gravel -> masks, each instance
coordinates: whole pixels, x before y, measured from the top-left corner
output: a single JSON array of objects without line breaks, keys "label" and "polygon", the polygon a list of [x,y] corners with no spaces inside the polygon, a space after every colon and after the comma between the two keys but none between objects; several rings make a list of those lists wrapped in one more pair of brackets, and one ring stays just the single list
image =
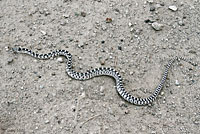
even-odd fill
[{"label": "gravel", "polygon": [[153,22],[155,23],[152,23],[152,28],[157,31],[159,31],[163,29],[164,25],[157,22]]},{"label": "gravel", "polygon": [[177,11],[179,9],[175,6],[173,5],[168,7],[170,8],[169,9],[173,11]]},{"label": "gravel", "polygon": [[70,52],[73,58],[73,66],[74,70],[82,72],[98,67],[111,67],[117,70],[123,78],[124,88],[131,94],[136,97],[145,98],[152,94],[160,81],[165,67],[169,60],[175,56],[182,56],[187,58],[191,58],[195,62],[200,63],[200,42],[199,38],[200,32],[199,22],[200,0],[188,1],[173,1],[167,0],[163,2],[154,0],[147,0],[143,1],[135,0],[131,1],[127,0],[112,1],[104,0],[64,0],[58,1],[54,0],[50,1],[41,0],[37,1],[28,1],[0,0],[0,19],[0,103],[0,133],[8,134],[12,133],[59,134],[126,134],[130,133],[151,134],[151,133],[158,134],[195,134],[199,132],[200,117],[199,113],[200,95],[199,96],[200,78],[199,66],[194,67],[183,61],[175,62],[170,70],[165,84],[160,94],[157,98],[154,103],[142,107],[129,104],[121,98],[116,91],[115,86],[115,82],[112,78],[103,76],[85,81],[79,81],[71,78],[65,73],[66,68],[64,56],[48,60],[39,60],[23,54],[16,54],[9,52],[10,48],[20,46],[25,47],[40,53],[48,53],[57,49],[64,49]]}]

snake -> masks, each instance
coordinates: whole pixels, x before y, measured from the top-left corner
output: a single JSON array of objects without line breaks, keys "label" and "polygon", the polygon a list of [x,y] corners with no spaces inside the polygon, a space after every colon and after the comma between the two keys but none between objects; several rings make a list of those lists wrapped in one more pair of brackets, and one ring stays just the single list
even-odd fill
[{"label": "snake", "polygon": [[191,59],[187,59],[183,57],[181,57],[175,56],[174,58],[170,59],[168,63],[165,67],[164,73],[163,73],[160,81],[158,85],[155,89],[153,93],[148,97],[144,98],[136,97],[132,96],[127,90],[125,90],[122,77],[119,73],[119,72],[112,68],[108,67],[101,67],[92,69],[85,72],[78,72],[73,69],[72,62],[72,55],[66,50],[57,50],[49,52],[50,53],[40,54],[26,48],[20,47],[13,47],[15,48],[11,48],[11,51],[15,53],[20,53],[29,55],[37,59],[41,60],[45,60],[56,57],[60,56],[64,56],[67,60],[66,61],[66,71],[67,75],[73,79],[80,80],[82,81],[91,79],[95,77],[102,76],[108,76],[114,78],[116,90],[121,97],[126,101],[132,104],[137,105],[151,105],[152,102],[155,101],[159,94],[165,83],[170,69],[172,65],[175,61],[179,61],[182,60],[189,63],[194,66],[197,66],[197,63],[192,62]]}]

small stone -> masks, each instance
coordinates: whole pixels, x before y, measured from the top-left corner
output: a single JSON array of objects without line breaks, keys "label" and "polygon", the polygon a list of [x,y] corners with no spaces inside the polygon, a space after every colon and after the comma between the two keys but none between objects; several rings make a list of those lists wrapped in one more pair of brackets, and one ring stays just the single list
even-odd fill
[{"label": "small stone", "polygon": [[45,124],[47,124],[51,121],[47,120],[46,119]]},{"label": "small stone", "polygon": [[52,72],[51,75],[54,76],[57,74],[54,72]]},{"label": "small stone", "polygon": [[161,2],[160,5],[163,6],[166,4],[163,2]]},{"label": "small stone", "polygon": [[133,32],[134,30],[134,28],[132,28],[131,27],[130,32]]},{"label": "small stone", "polygon": [[9,47],[7,45],[5,48],[6,51],[9,51]]},{"label": "small stone", "polygon": [[100,86],[100,92],[103,93],[105,88],[103,87],[105,86]]},{"label": "small stone", "polygon": [[164,94],[164,92],[161,92],[162,97]]},{"label": "small stone", "polygon": [[72,105],[71,108],[74,113],[76,110],[76,106],[74,105]]},{"label": "small stone", "polygon": [[85,12],[81,12],[81,16],[84,17],[86,17],[86,13]]},{"label": "small stone", "polygon": [[101,56],[99,59],[101,65],[105,65],[105,58],[104,60]]},{"label": "small stone", "polygon": [[50,11],[49,13],[48,9],[45,8],[43,12],[45,16],[50,15]]},{"label": "small stone", "polygon": [[124,109],[124,113],[127,114],[130,112],[127,108],[125,111]]},{"label": "small stone", "polygon": [[200,119],[196,119],[192,122],[196,125],[199,125],[200,123]]},{"label": "small stone", "polygon": [[40,32],[44,35],[48,34],[44,31],[42,30],[41,30]]},{"label": "small stone", "polygon": [[58,62],[63,63],[63,58],[62,57],[58,57],[57,60]]},{"label": "small stone", "polygon": [[185,25],[182,20],[177,23],[181,26],[184,26]]},{"label": "small stone", "polygon": [[129,27],[133,26],[133,25],[130,21],[128,25],[129,25]]},{"label": "small stone", "polygon": [[156,21],[154,21],[149,19],[145,19],[144,22],[147,23],[152,23]]},{"label": "small stone", "polygon": [[135,32],[136,36],[137,35],[141,34],[142,30],[143,29],[136,29]]},{"label": "small stone", "polygon": [[156,8],[153,6],[151,8],[150,6],[150,11],[155,11]]},{"label": "small stone", "polygon": [[113,10],[117,13],[121,12],[120,11],[118,8],[116,8]]},{"label": "small stone", "polygon": [[102,25],[102,29],[103,31],[107,30],[107,27],[104,25]]},{"label": "small stone", "polygon": [[111,23],[112,22],[112,18],[106,18],[106,23]]},{"label": "small stone", "polygon": [[39,88],[42,89],[45,87],[42,85],[40,85]]},{"label": "small stone", "polygon": [[126,103],[123,101],[122,100],[119,104],[120,107],[127,107]]},{"label": "small stone", "polygon": [[176,86],[179,86],[180,84],[178,80],[176,80],[175,83]]},{"label": "small stone", "polygon": [[154,1],[152,0],[148,0],[148,2],[152,4]]},{"label": "small stone", "polygon": [[106,42],[103,40],[100,42],[103,44]]},{"label": "small stone", "polygon": [[192,50],[190,50],[189,53],[196,54],[196,51]]},{"label": "small stone", "polygon": [[66,21],[62,21],[60,24],[61,26],[65,26],[67,24]]},{"label": "small stone", "polygon": [[168,7],[170,8],[169,9],[173,11],[177,11],[179,9],[175,6],[173,5]]},{"label": "small stone", "polygon": [[64,14],[63,17],[65,18],[69,18],[71,16],[68,14]]},{"label": "small stone", "polygon": [[22,66],[22,69],[25,70],[27,68],[24,66]]},{"label": "small stone", "polygon": [[152,26],[154,30],[158,31],[162,30],[162,29],[164,25],[157,22],[153,22],[155,23],[152,23]]},{"label": "small stone", "polygon": [[86,97],[86,93],[84,92],[81,93],[81,98],[85,98]]},{"label": "small stone", "polygon": [[122,47],[120,46],[118,46],[118,50],[122,50]]},{"label": "small stone", "polygon": [[7,63],[8,64],[12,63],[13,62],[13,58],[8,58]]}]

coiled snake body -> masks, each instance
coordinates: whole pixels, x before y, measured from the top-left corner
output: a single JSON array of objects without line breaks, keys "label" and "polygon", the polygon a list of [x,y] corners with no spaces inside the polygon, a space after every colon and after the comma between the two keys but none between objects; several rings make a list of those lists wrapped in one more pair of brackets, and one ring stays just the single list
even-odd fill
[{"label": "coiled snake body", "polygon": [[166,67],[162,76],[161,80],[159,84],[155,89],[154,93],[148,97],[146,98],[138,98],[133,96],[126,91],[124,87],[122,82],[122,78],[120,74],[115,69],[104,67],[96,68],[83,73],[81,72],[76,72],[76,71],[72,69],[72,56],[68,51],[64,50],[59,50],[53,51],[47,54],[39,54],[32,51],[28,49],[19,47],[17,48],[12,48],[12,51],[16,53],[22,53],[27,54],[35,58],[44,60],[52,58],[52,57],[63,56],[66,58],[67,58],[67,62],[66,71],[69,76],[74,79],[79,80],[87,80],[97,76],[103,76],[101,75],[109,76],[113,77],[115,79],[116,83],[116,89],[120,96],[124,99],[130,103],[137,105],[146,105],[152,103],[157,97],[163,87],[164,84],[170,68],[172,64],[173,63],[178,60],[178,61],[181,60],[185,61],[195,66],[198,64],[194,63],[193,62],[182,57],[176,57],[170,60],[166,66]]}]

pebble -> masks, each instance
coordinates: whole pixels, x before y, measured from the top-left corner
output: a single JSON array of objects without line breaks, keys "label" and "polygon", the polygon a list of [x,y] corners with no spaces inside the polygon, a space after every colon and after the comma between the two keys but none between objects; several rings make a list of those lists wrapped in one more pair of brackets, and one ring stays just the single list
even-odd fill
[{"label": "pebble", "polygon": [[42,30],[41,30],[40,32],[44,35],[48,34],[44,31]]},{"label": "pebble", "polygon": [[176,80],[175,83],[176,86],[179,86],[180,84],[178,80]]},{"label": "pebble", "polygon": [[63,63],[63,58],[62,57],[58,57],[57,60],[58,62]]},{"label": "pebble", "polygon": [[120,46],[118,46],[118,50],[122,50],[122,47]]},{"label": "pebble", "polygon": [[196,119],[192,122],[196,125],[199,125],[200,124],[200,120]]},{"label": "pebble", "polygon": [[150,6],[150,11],[155,11],[156,8],[153,6],[151,8]]},{"label": "pebble", "polygon": [[154,1],[152,0],[148,0],[148,2],[152,4]]},{"label": "pebble", "polygon": [[107,30],[107,27],[104,25],[102,25],[102,29],[103,31]]},{"label": "pebble", "polygon": [[173,5],[168,7],[170,8],[169,9],[173,11],[177,11],[179,9],[175,6]]},{"label": "pebble", "polygon": [[81,98],[85,98],[86,97],[86,93],[84,92],[81,93]]},{"label": "pebble", "polygon": [[103,87],[105,86],[100,86],[100,92],[103,93],[105,88]]},{"label": "pebble", "polygon": [[8,58],[7,63],[8,64],[12,63],[13,62],[13,58]]},{"label": "pebble", "polygon": [[45,124],[47,124],[51,121],[47,120],[46,119]]},{"label": "pebble", "polygon": [[157,31],[163,30],[162,29],[164,25],[157,22],[153,22],[155,23],[152,23],[152,28]]},{"label": "pebble", "polygon": [[126,103],[124,101],[120,101],[119,106],[122,107],[127,107]]},{"label": "pebble", "polygon": [[65,18],[69,18],[71,16],[68,14],[64,14],[63,17]]},{"label": "pebble", "polygon": [[74,113],[76,110],[76,106],[74,105],[72,105],[71,108]]},{"label": "pebble", "polygon": [[25,70],[27,68],[24,66],[22,66],[22,69]]},{"label": "pebble", "polygon": [[105,59],[104,59],[101,57],[99,57],[99,61],[101,65],[105,65]]},{"label": "pebble", "polygon": [[54,72],[52,72],[51,75],[54,76],[57,74]]},{"label": "pebble", "polygon": [[106,23],[111,23],[112,22],[112,18],[106,18]]},{"label": "pebble", "polygon": [[86,17],[86,13],[85,12],[81,12],[81,16],[84,17]]},{"label": "pebble", "polygon": [[190,50],[189,53],[196,54],[196,51],[194,50]]},{"label": "pebble", "polygon": [[181,26],[184,26],[185,25],[183,21],[181,20],[177,23]]},{"label": "pebble", "polygon": [[162,97],[164,94],[164,92],[161,92]]},{"label": "pebble", "polygon": [[36,63],[39,61],[36,59],[32,60]]},{"label": "pebble", "polygon": [[42,85],[40,85],[39,88],[42,89],[45,87]]},{"label": "pebble", "polygon": [[62,21],[60,24],[62,26],[64,26],[68,23],[66,21]]},{"label": "pebble", "polygon": [[5,48],[6,51],[9,51],[9,47],[7,45]]},{"label": "pebble", "polygon": [[130,72],[130,75],[133,75],[133,72]]},{"label": "pebble", "polygon": [[155,20],[145,19],[144,22],[147,23],[153,23],[154,21]]},{"label": "pebble", "polygon": [[129,114],[131,112],[127,109],[125,110],[124,111],[125,114]]},{"label": "pebble", "polygon": [[133,25],[130,21],[128,25],[129,25],[129,27],[133,26]]}]

